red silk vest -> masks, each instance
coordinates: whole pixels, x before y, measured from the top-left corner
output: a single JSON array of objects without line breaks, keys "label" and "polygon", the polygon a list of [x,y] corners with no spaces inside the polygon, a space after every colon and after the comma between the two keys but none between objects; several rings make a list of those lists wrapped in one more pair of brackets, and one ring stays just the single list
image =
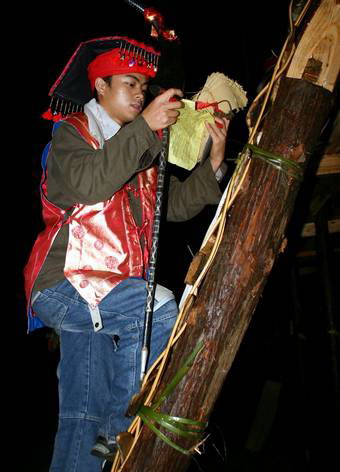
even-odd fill
[{"label": "red silk vest", "polygon": [[[75,204],[70,216],[63,210],[56,206],[47,199],[46,179],[43,174],[41,186],[42,215],[46,227],[38,236],[24,270],[25,288],[31,330],[41,325],[40,320],[35,317],[30,305],[31,293],[35,282],[56,236],[63,225],[69,224],[69,237],[64,270],[65,276],[88,303],[94,308],[120,281],[130,276],[145,276],[151,244],[153,218],[156,194],[157,178],[157,170],[155,166],[138,173],[139,188],[135,189],[127,183],[108,200],[92,205]],[[87,117],[84,113],[76,113],[63,120],[75,127],[82,137],[96,149],[100,148],[97,140],[89,133]],[[139,228],[134,221],[129,202],[129,191],[140,197],[142,212],[142,224]]]}]

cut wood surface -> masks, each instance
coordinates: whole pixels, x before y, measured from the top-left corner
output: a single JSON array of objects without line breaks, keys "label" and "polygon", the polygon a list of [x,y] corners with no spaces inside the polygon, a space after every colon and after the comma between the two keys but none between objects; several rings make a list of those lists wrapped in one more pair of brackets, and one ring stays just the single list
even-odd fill
[{"label": "cut wood surface", "polygon": [[334,0],[323,0],[316,13],[307,27],[295,53],[287,73],[287,77],[296,78],[304,78],[331,91],[333,91],[339,72],[340,42],[340,5],[338,1]]}]

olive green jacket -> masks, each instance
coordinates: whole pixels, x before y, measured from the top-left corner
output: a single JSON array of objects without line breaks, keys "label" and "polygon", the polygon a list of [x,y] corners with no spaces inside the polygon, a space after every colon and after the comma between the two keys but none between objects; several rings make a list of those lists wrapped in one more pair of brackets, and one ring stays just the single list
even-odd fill
[{"label": "olive green jacket", "polygon": [[[105,141],[103,148],[96,150],[82,138],[75,128],[66,122],[62,124],[53,137],[47,165],[47,198],[55,205],[65,210],[77,203],[91,205],[108,199],[126,183],[137,184],[136,173],[152,165],[161,149],[161,143],[158,137],[149,127],[141,115],[132,122],[124,126],[111,138]],[[167,220],[172,221],[185,221],[197,215],[206,204],[217,204],[221,196],[221,191],[208,158],[202,165],[197,166],[185,181],[181,182],[174,176],[170,177],[167,207]],[[53,286],[64,278],[63,272],[68,240],[68,225],[64,225],[58,233],[34,286],[34,290],[41,290]],[[137,226],[141,224],[141,214],[140,201],[130,192],[130,203]]]}]

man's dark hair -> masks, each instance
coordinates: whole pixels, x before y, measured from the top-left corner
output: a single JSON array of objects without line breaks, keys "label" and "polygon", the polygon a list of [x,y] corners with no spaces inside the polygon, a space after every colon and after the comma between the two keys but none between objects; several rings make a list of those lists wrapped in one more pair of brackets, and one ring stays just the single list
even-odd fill
[{"label": "man's dark hair", "polygon": [[[102,78],[106,83],[109,86],[111,86],[112,79],[112,75],[108,76]],[[96,88],[94,88],[93,97],[97,100],[95,101],[99,102],[98,98],[98,94]]]}]

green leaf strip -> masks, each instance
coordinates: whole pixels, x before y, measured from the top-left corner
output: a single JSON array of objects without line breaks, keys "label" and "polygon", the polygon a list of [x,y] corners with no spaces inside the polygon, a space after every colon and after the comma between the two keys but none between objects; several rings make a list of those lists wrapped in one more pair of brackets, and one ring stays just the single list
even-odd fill
[{"label": "green leaf strip", "polygon": [[169,384],[165,388],[161,394],[159,398],[152,407],[155,411],[164,401],[173,391],[178,384],[187,373],[193,364],[195,359],[197,355],[202,349],[204,345],[204,341],[199,341],[192,352],[187,358],[184,363],[177,372]]}]

